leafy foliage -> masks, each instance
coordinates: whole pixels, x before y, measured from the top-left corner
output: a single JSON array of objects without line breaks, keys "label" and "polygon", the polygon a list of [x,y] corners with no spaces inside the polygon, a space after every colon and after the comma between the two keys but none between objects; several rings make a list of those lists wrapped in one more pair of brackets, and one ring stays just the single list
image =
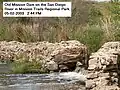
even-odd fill
[{"label": "leafy foliage", "polygon": [[[72,13],[72,17],[70,18],[58,18],[60,17],[52,18],[2,18],[1,21],[3,23],[0,23],[0,40],[8,40],[6,41],[16,40],[22,42],[29,42],[44,41],[55,42],[59,42],[63,40],[68,40],[75,39],[80,41],[88,46],[90,51],[93,52],[97,50],[100,46],[102,44],[105,42],[110,41],[120,40],[120,2],[116,0],[117,1],[105,2],[98,3],[92,2],[87,2],[83,0],[72,0]],[[42,0],[29,0],[32,1],[44,1]],[[20,0],[23,1],[29,1],[27,0]],[[71,1],[71,0],[66,0],[67,1]],[[48,0],[46,1],[50,1],[52,0]],[[65,0],[62,0],[62,1],[66,1]],[[61,1],[60,0],[56,0],[59,1]]]},{"label": "leafy foliage", "polygon": [[39,62],[35,62],[34,60],[34,62],[26,61],[17,61],[13,62],[11,66],[12,66],[12,70],[11,73],[18,74],[32,73],[45,73],[48,71],[45,71],[41,70],[41,64]]}]

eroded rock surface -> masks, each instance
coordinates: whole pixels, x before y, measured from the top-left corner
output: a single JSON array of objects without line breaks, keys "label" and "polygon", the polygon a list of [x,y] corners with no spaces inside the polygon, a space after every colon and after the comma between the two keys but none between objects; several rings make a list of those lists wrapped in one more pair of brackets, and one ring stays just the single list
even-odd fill
[{"label": "eroded rock surface", "polygon": [[82,62],[80,63],[84,66],[86,66],[87,60],[87,50],[86,46],[77,41],[73,40],[69,41],[62,41],[59,43],[54,43],[44,42],[28,43],[22,43],[15,41],[8,42],[4,41],[1,41],[0,44],[0,60],[3,61],[8,61],[12,60],[14,61],[18,60],[23,60],[25,59],[31,61],[37,61],[41,62],[43,68],[47,68],[49,70],[57,70],[66,69],[71,70],[75,69],[77,61],[78,62]]},{"label": "eroded rock surface", "polygon": [[109,43],[105,43],[97,52],[93,53],[90,57],[88,69],[88,73],[89,72],[87,76],[86,87],[89,90],[120,90],[120,88],[118,87],[120,84],[119,82],[120,78],[120,67],[119,69],[120,65],[120,57],[119,59],[120,55],[120,42],[107,42]]}]

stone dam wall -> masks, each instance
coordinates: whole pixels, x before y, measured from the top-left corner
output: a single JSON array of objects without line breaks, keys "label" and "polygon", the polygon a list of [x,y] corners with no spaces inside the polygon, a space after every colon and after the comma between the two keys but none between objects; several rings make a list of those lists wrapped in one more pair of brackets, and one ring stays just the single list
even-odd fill
[{"label": "stone dam wall", "polygon": [[59,43],[52,43],[46,42],[26,43],[22,43],[15,41],[8,42],[4,41],[1,41],[0,44],[0,61],[3,62],[14,61],[18,61],[26,59],[31,62],[35,60],[39,62],[41,62],[43,70],[44,69],[46,69],[50,71],[73,71],[75,70],[77,72],[81,71],[81,69],[85,69],[89,72],[85,75],[87,76],[87,80],[85,81],[86,85],[86,90],[120,90],[120,47],[120,43],[119,41],[115,42],[108,42],[103,45],[97,52],[90,54],[89,59],[88,57],[89,53],[87,47],[83,44],[78,41],[74,40],[70,40],[72,41],[62,41]]},{"label": "stone dam wall", "polygon": [[0,44],[0,60],[1,62],[16,61],[27,60],[33,62],[31,61],[36,61],[41,63],[42,67],[41,69],[45,70],[46,69],[50,71],[57,71],[61,70],[66,71],[71,71],[75,70],[76,66],[76,63],[79,62],[83,67],[87,67],[87,64],[86,64],[88,60],[87,61],[88,54],[87,47],[78,41],[72,40],[70,41],[62,41],[59,43],[51,43],[44,41],[45,42],[28,43],[22,43],[15,41],[5,42],[7,41],[1,41]]},{"label": "stone dam wall", "polygon": [[87,77],[86,86],[87,90],[120,90],[119,85],[120,87],[120,42],[108,42],[106,43],[96,52],[92,54],[91,55],[89,60],[88,73]]}]

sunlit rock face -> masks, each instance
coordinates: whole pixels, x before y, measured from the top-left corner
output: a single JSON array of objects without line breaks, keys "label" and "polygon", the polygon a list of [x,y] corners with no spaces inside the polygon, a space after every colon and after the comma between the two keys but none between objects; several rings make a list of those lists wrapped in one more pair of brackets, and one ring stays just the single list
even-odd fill
[{"label": "sunlit rock face", "polygon": [[106,43],[96,52],[92,54],[91,55],[89,61],[88,72],[89,72],[87,76],[86,86],[88,89],[95,90],[120,90],[120,88],[118,87],[120,84],[120,42],[108,42]]},{"label": "sunlit rock face", "polygon": [[75,69],[76,65],[77,62],[81,62],[84,67],[87,65],[87,56],[88,54],[86,46],[77,41],[62,41],[60,44],[59,42],[60,46],[61,47],[56,48],[51,54],[51,59],[58,64],[60,69],[68,69],[66,68],[73,70]]},{"label": "sunlit rock face", "polygon": [[45,42],[28,43],[23,43],[15,41],[5,42],[7,41],[1,41],[0,44],[0,60],[3,61],[11,61],[9,60],[16,61],[24,60],[33,61],[37,61],[41,63],[43,69],[44,68],[45,68],[51,71],[51,70],[53,71],[65,69],[66,70],[74,70],[76,66],[76,63],[79,62],[81,63],[81,66],[87,66],[87,56],[88,54],[87,47],[78,41],[74,40],[70,40],[72,41],[62,41],[59,43],[51,43],[44,41]]}]

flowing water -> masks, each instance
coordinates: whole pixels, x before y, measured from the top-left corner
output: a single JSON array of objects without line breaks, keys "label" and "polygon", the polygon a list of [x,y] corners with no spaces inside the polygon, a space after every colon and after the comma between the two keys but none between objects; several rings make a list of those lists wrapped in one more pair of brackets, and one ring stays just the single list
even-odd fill
[{"label": "flowing water", "polygon": [[[86,79],[85,75],[80,74],[82,73],[70,72],[62,72],[64,73],[59,73],[43,74],[0,74],[0,90],[85,90],[85,85],[84,87],[85,83],[84,82]],[[2,68],[0,68],[0,71],[7,71],[5,67],[4,69],[2,65]]]}]

